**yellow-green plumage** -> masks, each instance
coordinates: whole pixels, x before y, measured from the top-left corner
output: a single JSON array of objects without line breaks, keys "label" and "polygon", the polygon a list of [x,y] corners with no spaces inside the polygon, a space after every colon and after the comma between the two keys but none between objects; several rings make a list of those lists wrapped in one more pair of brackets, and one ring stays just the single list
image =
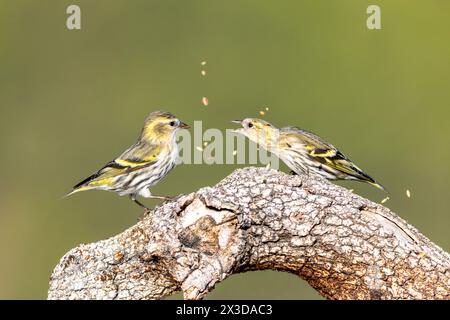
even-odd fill
[{"label": "yellow-green plumage", "polygon": [[352,180],[366,182],[385,191],[385,188],[353,163],[349,158],[332,145],[313,133],[296,127],[286,127],[279,129],[264,120],[252,118],[248,118],[238,122],[244,127],[235,131],[242,134],[276,155],[294,172],[298,174],[303,173],[320,175],[330,180]]},{"label": "yellow-green plumage", "polygon": [[116,192],[120,195],[128,195],[136,202],[141,205],[135,198],[138,195],[145,197],[151,197],[160,198],[151,195],[149,188],[156,184],[167,175],[170,170],[175,166],[178,155],[178,149],[176,141],[176,131],[182,128],[188,128],[188,126],[169,113],[161,111],[155,111],[148,116],[137,142],[125,151],[118,157],[110,162],[93,174],[76,185],[68,195],[81,191],[96,189]]},{"label": "yellow-green plumage", "polygon": [[286,127],[279,130],[279,144],[278,146],[280,158],[291,165],[291,169],[297,173],[300,171],[307,172],[310,170],[331,180],[355,180],[369,183],[380,189],[385,190],[385,188],[353,163],[349,158],[332,145],[313,133],[294,127]]}]

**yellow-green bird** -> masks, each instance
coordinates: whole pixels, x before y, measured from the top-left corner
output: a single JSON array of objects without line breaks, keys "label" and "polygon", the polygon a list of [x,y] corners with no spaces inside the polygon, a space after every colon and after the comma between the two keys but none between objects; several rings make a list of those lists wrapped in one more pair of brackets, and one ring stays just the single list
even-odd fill
[{"label": "yellow-green bird", "polygon": [[272,153],[279,157],[295,174],[305,173],[307,174],[312,173],[322,176],[329,180],[352,180],[366,182],[382,190],[386,190],[382,185],[358,167],[345,155],[332,145],[313,133],[296,127],[286,127],[279,129],[267,122],[263,120],[255,118],[248,118],[243,120],[235,120],[231,122],[242,124],[242,128],[234,130],[237,133],[242,134]]},{"label": "yellow-green bird", "polygon": [[178,147],[176,141],[176,134],[179,129],[189,128],[189,126],[178,119],[171,113],[163,111],[156,111],[149,114],[145,121],[137,142],[130,147],[115,159],[109,162],[99,170],[73,187],[73,189],[67,196],[71,195],[77,192],[96,189],[116,192],[120,195],[127,195],[136,203],[143,208],[148,209],[136,199],[137,195],[147,198],[169,199],[167,197],[157,196],[153,196],[149,189],[155,185],[169,173],[174,167],[178,158]]}]

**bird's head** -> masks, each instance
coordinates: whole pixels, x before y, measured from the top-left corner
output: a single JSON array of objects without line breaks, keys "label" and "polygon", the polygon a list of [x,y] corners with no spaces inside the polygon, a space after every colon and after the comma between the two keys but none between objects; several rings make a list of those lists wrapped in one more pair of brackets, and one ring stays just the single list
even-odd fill
[{"label": "bird's head", "polygon": [[168,112],[162,111],[154,111],[146,118],[144,126],[141,133],[141,140],[150,141],[152,142],[169,141],[175,136],[176,132],[180,129],[186,129],[190,127],[178,119],[172,114]]},{"label": "bird's head", "polygon": [[234,134],[235,133],[241,134],[247,137],[254,142],[263,146],[263,147],[270,148],[276,144],[274,143],[278,140],[279,131],[277,128],[268,122],[260,119],[254,118],[248,118],[241,120],[234,120],[230,122],[236,123],[241,125],[243,127],[233,130]]}]

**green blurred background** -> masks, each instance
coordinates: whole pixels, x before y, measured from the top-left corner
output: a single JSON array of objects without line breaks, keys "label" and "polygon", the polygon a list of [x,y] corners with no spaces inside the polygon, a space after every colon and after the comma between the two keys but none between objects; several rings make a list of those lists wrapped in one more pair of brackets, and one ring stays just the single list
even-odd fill
[{"label": "green blurred background", "polygon": [[[1,154],[0,207],[0,298],[45,299],[50,274],[62,255],[74,246],[110,237],[135,223],[141,212],[137,206],[127,199],[108,192],[87,192],[65,199],[61,198],[74,184],[120,153],[135,140],[146,115],[157,108],[168,109],[187,123],[203,119],[203,127],[228,128],[230,119],[258,115],[259,110],[270,108],[264,118],[278,125],[297,125],[316,132],[337,146],[360,166],[388,187],[391,199],[386,204],[444,249],[450,250],[448,202],[450,111],[450,1],[366,1],[362,0],[346,1],[211,1],[122,1],[0,0],[0,131]],[[236,275],[218,285],[208,298],[270,298],[311,299],[320,298],[305,282],[292,275],[268,271]],[[187,193],[215,183],[238,167],[234,165],[184,165],[177,168],[153,190],[155,194]],[[82,11],[82,31],[66,30],[66,7],[71,4],[79,4]],[[374,2],[382,9],[382,31],[366,29],[366,7]],[[364,184],[342,183],[360,194],[378,202],[386,196],[381,191]],[[200,76],[202,60],[206,61],[207,77]],[[210,98],[208,107],[200,105],[202,95]],[[411,198],[406,198],[405,189],[411,189]]]}]

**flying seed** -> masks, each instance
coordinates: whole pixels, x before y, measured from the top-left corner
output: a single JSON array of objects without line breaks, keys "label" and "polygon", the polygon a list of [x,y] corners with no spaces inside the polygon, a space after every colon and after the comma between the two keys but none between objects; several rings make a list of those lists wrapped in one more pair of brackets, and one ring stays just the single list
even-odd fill
[{"label": "flying seed", "polygon": [[209,104],[209,101],[207,97],[203,97],[202,99],[202,103],[205,107],[206,106]]},{"label": "flying seed", "polygon": [[259,114],[262,116],[266,115],[265,114],[265,112],[263,111],[259,111]]},{"label": "flying seed", "polygon": [[206,61],[202,61],[201,64],[203,66],[204,66],[208,63]]},{"label": "flying seed", "polygon": [[203,145],[205,148],[208,144],[209,143],[205,141],[203,144]]},{"label": "flying seed", "polygon": [[269,163],[266,165],[266,169],[269,169],[271,165],[271,163]]},{"label": "flying seed", "polygon": [[407,188],[406,193],[407,197],[410,198],[411,196],[410,190],[408,189]]},{"label": "flying seed", "polygon": [[232,154],[234,155],[232,156],[236,156],[237,154],[237,150],[234,150]]},{"label": "flying seed", "polygon": [[269,111],[269,108],[267,107],[264,109],[267,111]]},{"label": "flying seed", "polygon": [[387,197],[381,200],[381,204],[383,204],[387,202],[387,201],[391,198]]},{"label": "flying seed", "polygon": [[203,148],[201,146],[197,146],[196,149],[201,152],[203,152]]},{"label": "flying seed", "polygon": [[354,189],[352,189],[348,190],[352,193],[354,192]]},{"label": "flying seed", "polygon": [[201,74],[202,76],[206,76],[206,70],[201,70]]}]

